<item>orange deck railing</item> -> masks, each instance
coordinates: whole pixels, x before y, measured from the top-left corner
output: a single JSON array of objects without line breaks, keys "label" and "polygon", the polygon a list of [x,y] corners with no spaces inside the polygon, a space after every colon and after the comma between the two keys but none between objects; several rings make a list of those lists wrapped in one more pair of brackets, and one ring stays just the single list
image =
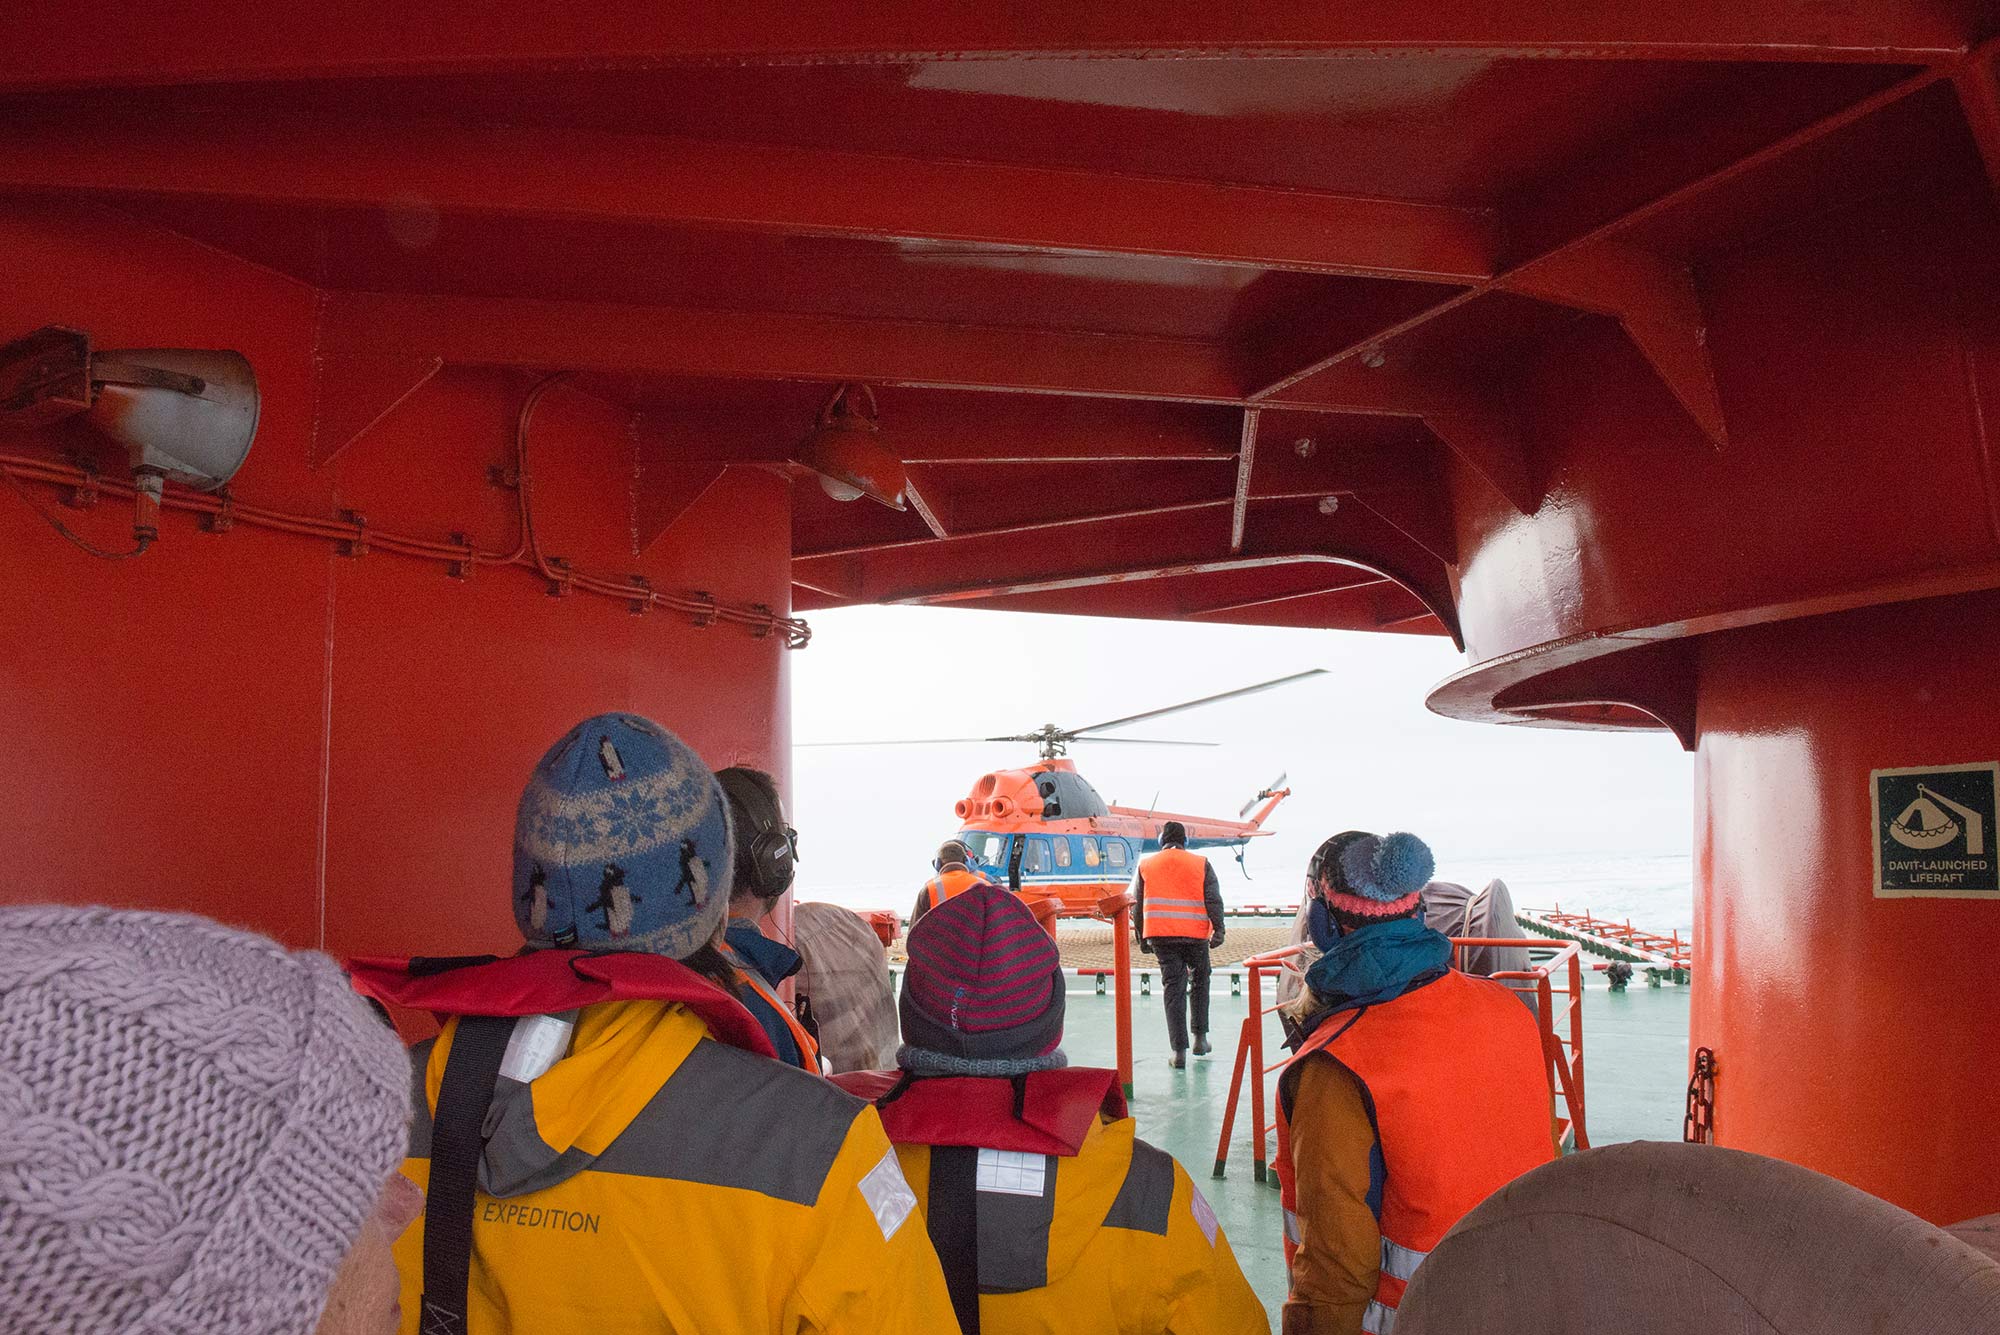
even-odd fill
[{"label": "orange deck railing", "polygon": [[1587,911],[1582,913],[1563,912],[1559,905],[1551,910],[1529,910],[1524,915],[1536,922],[1610,946],[1622,946],[1631,952],[1657,957],[1663,966],[1685,969],[1692,966],[1692,942],[1681,937],[1677,931],[1665,934],[1634,928],[1628,918],[1623,923],[1594,916]]},{"label": "orange deck railing", "polygon": [[[1558,1143],[1580,1149],[1588,1148],[1584,1101],[1581,948],[1575,943],[1556,943],[1540,938],[1451,938],[1461,965],[1467,949],[1482,947],[1524,947],[1550,953],[1527,970],[1498,972],[1491,977],[1533,999],[1550,1081],[1552,1126]],[[1263,980],[1301,972],[1297,961],[1307,948],[1295,945],[1246,958],[1249,983],[1249,1012],[1242,1025],[1213,1171],[1215,1178],[1224,1176],[1234,1122],[1247,1074],[1250,1088],[1254,1180],[1267,1180],[1267,1143],[1276,1130],[1275,1114],[1267,1118],[1267,1080],[1281,1073],[1292,1057],[1271,1064],[1266,1058],[1265,1019],[1272,1013],[1263,1004]]]}]

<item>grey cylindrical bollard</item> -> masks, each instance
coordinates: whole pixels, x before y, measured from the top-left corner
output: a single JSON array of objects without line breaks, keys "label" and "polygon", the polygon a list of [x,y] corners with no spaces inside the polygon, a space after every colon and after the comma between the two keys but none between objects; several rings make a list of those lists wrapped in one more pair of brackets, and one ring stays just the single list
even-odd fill
[{"label": "grey cylindrical bollard", "polygon": [[1508,1185],[1459,1222],[1422,1263],[1397,1315],[1397,1335],[1599,1335],[1608,1330],[1644,1335],[1720,1332],[1749,1335],[2000,1335],[2000,1264],[1914,1215],[1844,1183],[1786,1162],[1711,1146],[1642,1142],[1587,1151],[1546,1165]]}]

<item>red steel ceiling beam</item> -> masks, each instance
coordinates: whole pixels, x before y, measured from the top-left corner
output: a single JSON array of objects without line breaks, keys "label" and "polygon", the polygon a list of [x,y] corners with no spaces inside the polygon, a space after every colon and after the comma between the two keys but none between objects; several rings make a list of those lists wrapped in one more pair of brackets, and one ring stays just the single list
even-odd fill
[{"label": "red steel ceiling beam", "polygon": [[930,499],[916,478],[907,474],[904,495],[911,509],[915,511],[932,533],[933,537],[942,539],[952,535],[944,519],[941,505]]},{"label": "red steel ceiling beam", "polygon": [[1062,592],[1018,595],[978,602],[978,607],[1017,612],[1196,621],[1212,625],[1231,624],[1353,630],[1397,629],[1407,633],[1443,633],[1443,626],[1420,600],[1399,585],[1352,567],[1322,564],[1277,566],[1220,577],[1240,581],[1260,575],[1275,586],[1300,572],[1321,571],[1322,579],[1338,578],[1333,572],[1346,571],[1347,581],[1296,590],[1240,610],[1200,617],[1201,593],[1218,575],[1198,575],[1143,581],[1122,580],[1114,584]]},{"label": "red steel ceiling beam", "polygon": [[1166,339],[783,314],[505,298],[326,293],[321,318],[321,350],[327,353],[437,356],[452,364],[704,377],[836,381],[1199,403],[1239,404],[1243,396],[1223,349],[1207,344]]},{"label": "red steel ceiling beam", "polygon": [[[1200,496],[1119,509],[1027,519],[941,534],[933,530],[932,536],[879,537],[794,553],[796,561],[817,561],[860,556],[889,551],[937,545],[940,541],[961,542],[997,537],[1017,537],[1167,515],[1189,515],[1228,508],[1233,518],[1239,507],[1280,502],[1320,502],[1331,496],[1393,494],[1419,489],[1436,495],[1441,490],[1433,477],[1415,465],[1370,454],[1351,461],[1337,461],[1310,486],[1269,487],[1244,494]],[[1241,551],[1242,544],[1232,540],[1232,551]],[[1412,539],[1418,546],[1428,546],[1421,539]]]},{"label": "red steel ceiling beam", "polygon": [[1328,368],[1286,402],[1287,406],[1308,407],[1323,411],[1416,418],[1522,514],[1533,514],[1539,506],[1543,488],[1530,467],[1527,444],[1514,415],[1496,388],[1484,379],[1444,367],[1372,366],[1361,362],[1344,362]]},{"label": "red steel ceiling beam", "polygon": [[1565,248],[1518,272],[1503,283],[1501,288],[1551,303],[1615,318],[1676,399],[1717,448],[1727,445],[1727,430],[1707,343],[1707,323],[1690,266],[1613,240],[1591,246]]},{"label": "red steel ceiling beam", "polygon": [[1356,570],[1350,577],[1305,590],[1249,599],[1239,599],[1192,609],[1184,614],[1188,620],[1197,620],[1210,617],[1236,616],[1281,604],[1322,597],[1328,594],[1393,583],[1379,576]]},{"label": "red steel ceiling beam", "polygon": [[[1706,348],[1706,326],[1691,276],[1681,264],[1629,244],[1625,235],[1645,222],[1818,142],[1976,63],[1961,54],[1951,62],[1906,79],[1821,119],[1748,156],[1689,181],[1409,317],[1361,338],[1252,392],[1250,401],[1266,406],[1335,407],[1356,393],[1370,392],[1355,369],[1394,356],[1392,345],[1491,293],[1513,293],[1617,318],[1667,387],[1709,438],[1720,447],[1728,436]],[[1505,417],[1484,411],[1450,420],[1456,439],[1431,414],[1414,412],[1518,508],[1539,501],[1539,491],[1527,474],[1518,439],[1512,439]],[[1433,366],[1402,387],[1403,399],[1466,393],[1481,377],[1470,370]]]},{"label": "red steel ceiling beam", "polygon": [[[1147,579],[1320,560],[1352,566],[1396,581],[1436,614],[1456,640],[1458,632],[1446,567],[1379,518],[1358,505],[1328,516],[1309,503],[1280,504],[1246,541],[1244,553],[1222,556],[1226,500],[1212,505],[1213,518],[1197,521],[1193,506],[1157,507],[1092,522],[1083,541],[1020,542],[1024,529],[995,531],[934,542],[890,545],[864,552],[795,557],[797,579],[823,589],[830,578],[850,602],[965,603],[1070,588],[1089,588]],[[991,578],[994,570],[1010,571],[1004,581]]]},{"label": "red steel ceiling beam", "polygon": [[1474,281],[1496,273],[1501,242],[1491,214],[1424,203],[1062,169],[929,160],[862,153],[526,127],[480,128],[407,124],[197,120],[137,123],[72,116],[0,138],[0,186],[170,198],[247,200],[332,207],[387,207],[417,199],[445,213],[495,213],[884,240],[917,240],[1052,253],[1146,256],[1318,273],[1438,281]]},{"label": "red steel ceiling beam", "polygon": [[1231,503],[1227,498],[1212,498],[1128,508],[1112,511],[1023,521],[958,532],[941,536],[900,538],[862,542],[839,547],[795,552],[794,562],[816,562],[839,558],[861,557],[916,548],[940,549],[946,543],[967,543],[982,539],[1021,537],[1061,529],[1100,526],[1131,520],[1186,515],[1223,508]]},{"label": "red steel ceiling beam", "polygon": [[1251,494],[1251,482],[1254,468],[1258,426],[1258,409],[1248,409],[1244,411],[1238,456],[1236,485],[1232,509],[1230,548],[1232,552],[1240,552],[1243,546]]},{"label": "red steel ceiling beam", "polygon": [[200,5],[132,6],[79,41],[72,0],[15,0],[8,14],[9,40],[0,47],[0,90],[390,75],[635,68],[685,61],[738,60],[765,63],[872,63],[1015,56],[1138,57],[1448,54],[1479,58],[1933,62],[1966,50],[1978,9],[1966,0],[1879,0],[1833,5],[1821,0],[1684,0],[1672,5],[1573,0],[1448,0],[1402,5],[1328,5],[1319,0],[1277,0],[1233,6],[1202,0],[1121,0],[1054,11],[965,0],[887,0],[861,9],[840,0],[700,6],[550,5],[543,0],[490,0],[453,23],[425,8],[349,0],[274,6],[262,0],[212,0]]},{"label": "red steel ceiling beam", "polygon": [[1988,43],[1960,66],[1954,74],[1956,89],[1967,120],[1996,191],[2000,191],[2000,39]]}]

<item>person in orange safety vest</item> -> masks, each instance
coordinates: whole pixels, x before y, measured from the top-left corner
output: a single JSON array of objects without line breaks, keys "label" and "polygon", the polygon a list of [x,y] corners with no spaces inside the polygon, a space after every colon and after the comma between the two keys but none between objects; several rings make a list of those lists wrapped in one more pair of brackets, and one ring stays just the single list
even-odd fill
[{"label": "person in orange safety vest", "polygon": [[1204,857],[1186,850],[1187,832],[1181,821],[1166,821],[1161,829],[1161,850],[1139,861],[1131,887],[1136,900],[1133,919],[1140,949],[1159,958],[1173,1068],[1184,1068],[1188,1046],[1190,981],[1194,1054],[1203,1056],[1212,1050],[1207,1038],[1209,1015],[1210,948],[1221,945],[1224,938],[1223,906],[1214,870]]},{"label": "person in orange safety vest", "polygon": [[1416,835],[1347,832],[1326,841],[1312,859],[1307,878],[1310,934],[1324,953],[1307,974],[1305,991],[1283,1011],[1297,1054],[1280,1078],[1277,1159],[1291,1288],[1283,1313],[1283,1335],[1390,1335],[1404,1290],[1426,1256],[1458,1220],[1508,1181],[1554,1158],[1552,1095],[1535,1018],[1505,985],[1454,970],[1450,939],[1424,925],[1421,892],[1434,870],[1432,852]]},{"label": "person in orange safety vest", "polygon": [[797,833],[786,820],[775,782],[770,774],[750,767],[730,767],[715,774],[728,800],[734,844],[734,866],[727,924],[721,951],[736,971],[740,1000],[767,1033],[780,1061],[822,1075],[816,1023],[803,999],[796,1008],[778,995],[778,986],[800,971],[804,958],[787,943],[767,936],[758,926],[793,884],[797,854]]},{"label": "person in orange safety vest", "polygon": [[911,927],[927,912],[974,885],[992,884],[991,880],[974,868],[974,856],[963,842],[950,840],[941,845],[934,860],[935,875],[927,881],[918,897],[909,920]]}]

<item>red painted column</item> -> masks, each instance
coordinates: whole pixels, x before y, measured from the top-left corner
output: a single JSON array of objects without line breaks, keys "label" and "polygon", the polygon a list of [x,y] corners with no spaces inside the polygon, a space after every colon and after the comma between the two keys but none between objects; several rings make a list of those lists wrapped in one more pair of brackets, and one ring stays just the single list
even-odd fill
[{"label": "red painted column", "polygon": [[1870,770],[2000,760],[2000,594],[1986,593],[1783,623],[1715,636],[1701,643],[1697,786],[1697,951],[1692,1043],[1717,1053],[1716,1126],[1718,1143],[1791,1160],[1850,1182],[1938,1223],[2000,1211],[2000,1158],[1991,1151],[2000,1116],[2000,987],[2000,900],[1875,897]]}]

